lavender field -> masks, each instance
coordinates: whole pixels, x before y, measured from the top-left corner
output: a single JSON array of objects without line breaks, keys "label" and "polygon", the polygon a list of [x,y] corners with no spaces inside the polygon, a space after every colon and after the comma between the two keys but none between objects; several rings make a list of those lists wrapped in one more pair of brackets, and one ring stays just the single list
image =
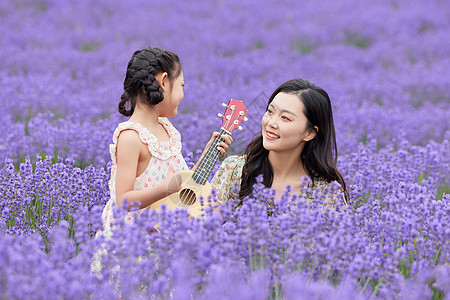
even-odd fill
[{"label": "lavender field", "polygon": [[[0,2],[0,104],[2,108],[0,138],[0,299],[347,299],[450,299],[450,4],[445,0],[332,0],[214,1],[134,0],[7,0]],[[265,203],[272,193],[258,184],[253,197],[235,212],[230,201],[223,206],[223,217],[206,212],[204,219],[188,219],[183,210],[139,219],[133,224],[118,222],[113,241],[93,236],[101,224],[101,212],[109,197],[108,182],[110,174],[109,144],[117,124],[126,120],[117,113],[127,63],[134,51],[149,46],[163,47],[180,55],[185,79],[185,96],[172,122],[181,133],[185,158],[192,167],[213,132],[220,128],[221,103],[232,98],[242,100],[250,112],[243,131],[233,133],[234,141],[227,155],[240,154],[257,131],[269,96],[278,85],[292,78],[308,79],[327,90],[333,105],[339,155],[338,165],[349,187],[351,205],[331,210],[320,206],[322,194],[316,193],[316,202],[309,203],[300,197],[284,195],[268,217]],[[167,230],[149,235],[141,229],[151,227],[150,219],[159,218]],[[101,271],[90,270],[93,257],[101,246],[109,253],[101,257]]]}]

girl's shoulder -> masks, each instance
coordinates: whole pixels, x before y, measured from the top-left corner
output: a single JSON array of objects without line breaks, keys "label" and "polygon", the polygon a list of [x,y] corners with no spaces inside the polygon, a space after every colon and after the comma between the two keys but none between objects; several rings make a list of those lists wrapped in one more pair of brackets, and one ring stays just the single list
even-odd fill
[{"label": "girl's shoulder", "polygon": [[158,141],[156,137],[146,128],[142,125],[139,123],[128,121],[120,123],[119,123],[113,134],[113,143],[117,145],[118,138],[122,131],[127,130],[133,130],[137,132],[141,141],[147,144],[151,143],[155,143]]},{"label": "girl's shoulder", "polygon": [[180,134],[179,133],[167,118],[158,118],[158,122],[163,125],[169,135],[169,140],[160,142],[155,135],[140,123],[128,121],[119,123],[113,135],[113,144],[110,145],[111,158],[114,160],[113,154],[115,154],[117,142],[120,134],[122,131],[130,129],[136,131],[142,143],[146,144],[152,156],[164,160],[177,155],[181,154],[181,150],[182,146]]},{"label": "girl's shoulder", "polygon": [[164,125],[164,126],[171,127],[175,128],[168,118],[166,117],[158,117],[158,122]]},{"label": "girl's shoulder", "polygon": [[180,133],[170,121],[167,117],[159,117],[158,120],[159,123],[165,128],[169,135],[171,139],[176,138],[174,139],[179,139],[180,137]]}]

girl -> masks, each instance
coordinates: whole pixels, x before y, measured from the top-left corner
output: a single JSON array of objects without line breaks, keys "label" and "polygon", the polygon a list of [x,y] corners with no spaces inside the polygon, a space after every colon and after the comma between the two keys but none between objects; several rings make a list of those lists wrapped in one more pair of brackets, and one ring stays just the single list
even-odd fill
[{"label": "girl", "polygon": [[276,198],[280,198],[286,185],[292,186],[293,191],[303,191],[305,197],[313,199],[312,193],[307,193],[301,189],[301,179],[305,176],[310,178],[309,187],[317,187],[323,190],[333,181],[338,181],[345,196],[344,202],[348,199],[345,181],[336,167],[337,151],[334,125],[330,100],[328,94],[321,88],[306,80],[300,79],[293,79],[283,84],[275,90],[269,99],[265,114],[262,119],[262,131],[258,133],[246,148],[244,156],[231,156],[224,161],[215,175],[211,183],[218,193],[218,200],[222,202],[234,197],[235,183],[238,187],[240,202],[247,196],[252,196],[253,186],[256,182],[256,177],[262,174],[264,186],[276,189]]},{"label": "girl", "polygon": [[[151,204],[181,189],[181,176],[176,172],[187,169],[187,165],[181,153],[181,141],[180,134],[166,117],[176,116],[178,106],[184,95],[183,91],[184,81],[180,60],[176,54],[160,48],[147,48],[135,52],[129,62],[124,82],[124,91],[118,106],[119,112],[125,116],[131,116],[129,120],[119,124],[113,135],[113,142],[110,146],[110,153],[113,164],[111,171],[111,178],[109,184],[111,197],[104,209],[102,214],[103,226],[103,232],[106,236],[111,237],[111,223],[113,219],[112,208],[124,204],[124,199],[128,199],[127,209],[137,206],[138,210],[127,214],[125,221],[131,222],[134,218],[133,214],[144,213]],[[218,143],[218,149],[223,157],[232,141],[231,136],[223,136],[223,142]],[[215,132],[204,150],[206,150],[219,133]]]}]

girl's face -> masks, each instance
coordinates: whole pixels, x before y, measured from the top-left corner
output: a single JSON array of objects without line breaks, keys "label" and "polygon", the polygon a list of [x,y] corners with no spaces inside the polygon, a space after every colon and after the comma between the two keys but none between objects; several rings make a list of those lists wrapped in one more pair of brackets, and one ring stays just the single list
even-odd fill
[{"label": "girl's face", "polygon": [[165,77],[161,85],[163,89],[164,100],[158,104],[158,109],[160,116],[168,117],[172,117],[176,115],[178,106],[184,96],[183,88],[184,86],[184,78],[182,70],[179,76],[171,84],[168,77]]},{"label": "girl's face", "polygon": [[262,119],[262,129],[263,145],[266,150],[277,152],[294,151],[301,153],[305,143],[315,137],[316,133],[312,128],[307,129],[307,119],[303,112],[304,107],[303,103],[297,96],[281,92],[275,96],[273,100],[269,105],[267,110]]}]

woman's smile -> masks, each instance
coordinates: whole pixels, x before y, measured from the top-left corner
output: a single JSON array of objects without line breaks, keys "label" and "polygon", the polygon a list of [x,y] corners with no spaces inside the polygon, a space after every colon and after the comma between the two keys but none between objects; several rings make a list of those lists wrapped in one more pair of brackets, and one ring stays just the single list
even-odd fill
[{"label": "woman's smile", "polygon": [[266,131],[266,138],[269,140],[275,140],[280,138],[279,136],[274,133],[267,130]]}]

